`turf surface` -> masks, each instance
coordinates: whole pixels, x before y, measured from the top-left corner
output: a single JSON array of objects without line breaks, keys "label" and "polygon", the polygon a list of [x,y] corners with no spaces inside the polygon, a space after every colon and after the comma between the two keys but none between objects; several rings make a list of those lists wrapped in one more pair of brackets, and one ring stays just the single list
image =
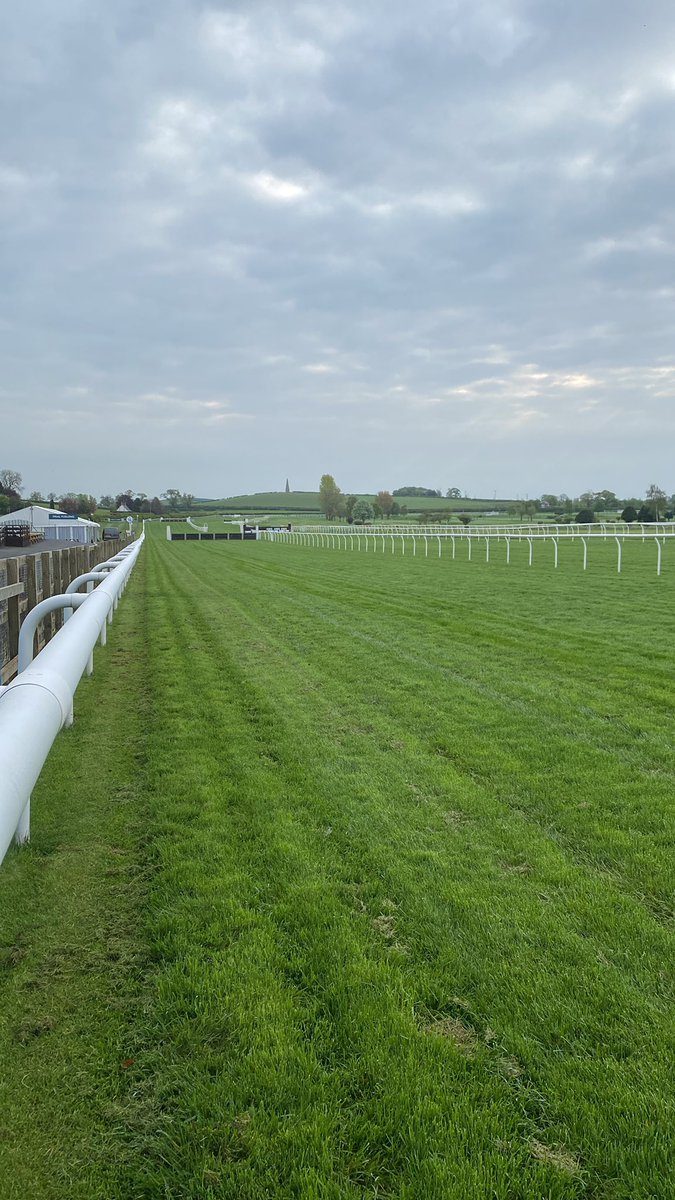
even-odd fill
[{"label": "turf surface", "polygon": [[613,545],[595,544],[584,575],[578,546],[562,545],[560,570],[543,554],[531,569],[516,546],[508,569],[493,549],[490,564],[241,543],[166,543],[155,527],[91,678],[78,690],[75,727],[61,735],[35,794],[33,844],[10,855],[0,872],[3,960],[0,1174],[2,1196],[46,1198],[259,1197],[541,1200],[671,1198],[673,1189],[673,754],[672,573],[667,554],[662,579],[654,575],[653,546],[630,545],[617,577]]}]

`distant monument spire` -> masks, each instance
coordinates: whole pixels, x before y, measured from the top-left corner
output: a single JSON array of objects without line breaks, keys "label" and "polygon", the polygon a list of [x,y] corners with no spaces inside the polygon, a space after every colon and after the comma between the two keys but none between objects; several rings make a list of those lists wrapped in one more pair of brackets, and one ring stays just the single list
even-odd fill
[{"label": "distant monument spire", "polygon": [[285,488],[285,493],[290,493],[291,488],[290,490],[289,481],[287,477]]}]

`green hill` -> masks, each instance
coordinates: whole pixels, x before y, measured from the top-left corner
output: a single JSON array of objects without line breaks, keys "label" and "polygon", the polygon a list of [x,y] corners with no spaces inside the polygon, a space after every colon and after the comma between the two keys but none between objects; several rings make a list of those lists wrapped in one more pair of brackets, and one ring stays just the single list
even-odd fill
[{"label": "green hill", "polygon": [[[217,500],[198,501],[199,511],[213,511],[245,514],[249,513],[276,512],[303,514],[320,514],[319,491],[293,491],[289,493],[277,491],[227,497]],[[399,504],[406,505],[409,513],[448,511],[459,512],[504,511],[512,501],[475,498],[450,500],[437,497],[410,497],[400,496]],[[357,494],[372,502],[376,494]]]}]

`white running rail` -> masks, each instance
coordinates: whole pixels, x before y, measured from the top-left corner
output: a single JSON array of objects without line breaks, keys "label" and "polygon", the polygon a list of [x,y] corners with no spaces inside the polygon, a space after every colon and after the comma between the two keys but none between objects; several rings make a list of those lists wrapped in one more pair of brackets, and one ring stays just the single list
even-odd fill
[{"label": "white running rail", "polygon": [[208,532],[208,525],[200,526],[193,522],[189,515],[186,519],[186,523],[192,528],[196,530],[201,533],[205,533]]},{"label": "white running rail", "polygon": [[0,863],[3,859],[14,837],[17,842],[27,841],[30,835],[30,796],[58,732],[72,721],[73,697],[81,677],[90,666],[96,641],[105,631],[106,623],[110,621],[139,554],[144,539],[143,535],[107,563],[98,565],[97,574],[107,572],[90,594],[75,598],[76,611],[38,655],[9,685],[0,688]]}]

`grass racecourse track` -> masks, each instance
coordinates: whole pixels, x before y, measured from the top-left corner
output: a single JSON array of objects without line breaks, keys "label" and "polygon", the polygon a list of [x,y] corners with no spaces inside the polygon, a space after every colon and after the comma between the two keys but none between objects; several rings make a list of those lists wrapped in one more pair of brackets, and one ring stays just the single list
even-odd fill
[{"label": "grass racecourse track", "polygon": [[75,727],[61,734],[34,794],[32,845],[10,853],[0,871],[0,1194],[4,1200],[291,1200],[648,1200],[675,1196],[673,855],[675,563],[666,545],[663,577],[656,579],[653,545],[627,544],[620,576],[613,542],[594,544],[585,575],[579,545],[561,544],[560,568],[543,552],[528,570],[526,545],[513,547],[510,567],[495,547],[490,561],[305,549],[265,543],[167,543],[155,524],[91,678],[77,690]]}]

